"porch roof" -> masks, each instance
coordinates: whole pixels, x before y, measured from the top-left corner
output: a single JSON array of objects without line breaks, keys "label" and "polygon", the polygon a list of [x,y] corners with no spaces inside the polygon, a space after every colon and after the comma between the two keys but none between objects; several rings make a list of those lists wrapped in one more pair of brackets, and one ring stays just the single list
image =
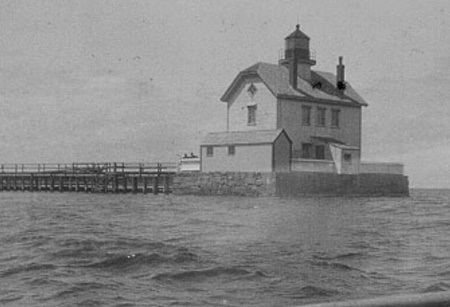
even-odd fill
[{"label": "porch roof", "polygon": [[355,150],[359,150],[359,147],[351,146],[350,146],[343,142],[335,138],[327,136],[313,136],[312,139],[315,139],[324,143],[329,144],[342,149]]},{"label": "porch roof", "polygon": [[282,128],[275,130],[270,130],[248,131],[226,132],[209,133],[205,138],[201,144],[202,146],[215,145],[243,145],[266,144],[272,144],[282,133],[286,135],[287,139],[291,142],[289,138]]}]

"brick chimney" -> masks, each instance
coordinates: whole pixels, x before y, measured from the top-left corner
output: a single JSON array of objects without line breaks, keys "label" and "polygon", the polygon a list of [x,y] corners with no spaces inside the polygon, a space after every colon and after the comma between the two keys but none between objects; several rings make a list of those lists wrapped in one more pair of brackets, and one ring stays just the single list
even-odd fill
[{"label": "brick chimney", "polygon": [[336,77],[337,75],[336,83],[337,81],[336,86],[337,88],[342,91],[345,90],[346,86],[345,79],[345,67],[343,64],[343,58],[341,55],[339,58],[339,62],[337,66],[337,70]]},{"label": "brick chimney", "polygon": [[289,79],[291,86],[295,89],[297,88],[297,84],[298,80],[297,81],[298,75],[298,59],[297,54],[294,53],[294,54],[290,61],[289,66]]}]

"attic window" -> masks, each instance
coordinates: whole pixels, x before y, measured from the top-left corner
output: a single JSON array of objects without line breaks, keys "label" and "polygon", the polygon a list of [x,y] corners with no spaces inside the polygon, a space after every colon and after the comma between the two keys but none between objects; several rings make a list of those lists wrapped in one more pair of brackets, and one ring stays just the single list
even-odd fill
[{"label": "attic window", "polygon": [[250,97],[253,98],[255,95],[257,91],[257,90],[256,86],[252,83],[249,87],[247,91]]}]

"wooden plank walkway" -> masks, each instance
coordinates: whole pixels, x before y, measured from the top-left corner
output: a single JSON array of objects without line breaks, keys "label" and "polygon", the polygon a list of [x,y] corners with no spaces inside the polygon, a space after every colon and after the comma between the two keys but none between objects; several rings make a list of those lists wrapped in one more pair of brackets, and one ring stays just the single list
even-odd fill
[{"label": "wooden plank walkway", "polygon": [[170,193],[174,175],[177,169],[177,163],[122,163],[115,162],[111,163],[82,163],[60,164],[0,164],[0,191],[43,191],[109,193],[151,193],[155,194],[162,193]]}]

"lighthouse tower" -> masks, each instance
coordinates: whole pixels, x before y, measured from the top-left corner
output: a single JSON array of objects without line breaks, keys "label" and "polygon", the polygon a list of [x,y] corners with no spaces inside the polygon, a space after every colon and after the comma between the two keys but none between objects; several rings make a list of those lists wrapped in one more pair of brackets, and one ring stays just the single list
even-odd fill
[{"label": "lighthouse tower", "polygon": [[300,25],[297,23],[295,31],[285,38],[285,49],[284,56],[285,58],[280,60],[279,63],[280,64],[288,67],[290,74],[290,83],[293,88],[297,88],[297,76],[309,82],[311,79],[311,67],[316,64],[316,62],[311,55],[310,46],[309,47],[310,38],[300,30]]}]

